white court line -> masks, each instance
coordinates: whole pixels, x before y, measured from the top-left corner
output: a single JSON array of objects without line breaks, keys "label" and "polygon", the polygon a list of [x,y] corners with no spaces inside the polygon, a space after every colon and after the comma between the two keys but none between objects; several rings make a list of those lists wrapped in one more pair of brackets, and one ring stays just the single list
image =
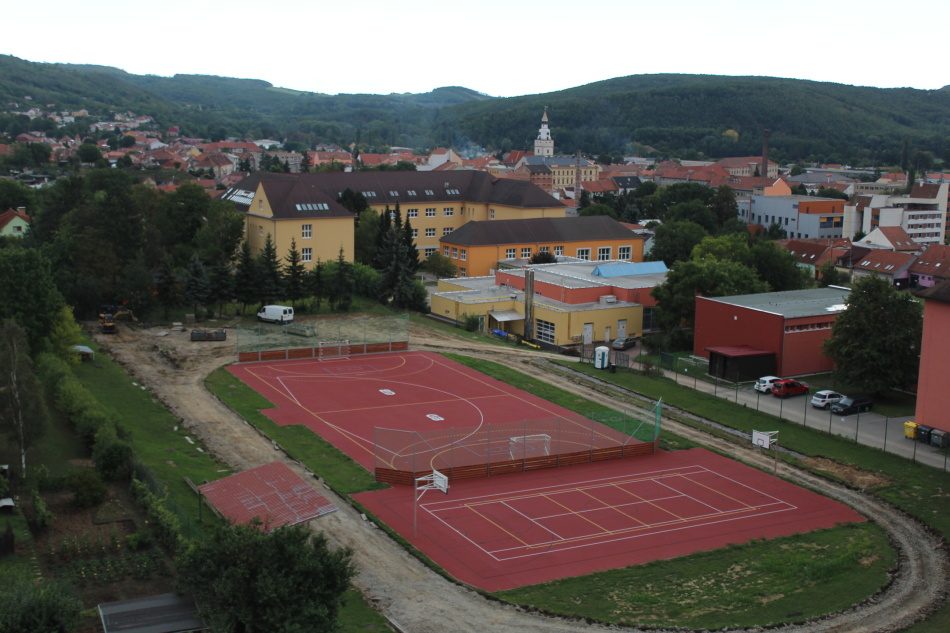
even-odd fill
[{"label": "white court line", "polygon": [[[699,468],[713,475],[729,481],[762,496],[772,499],[773,501],[787,503],[786,501],[777,498],[767,493],[722,474],[717,471],[711,470],[704,466],[699,465]],[[788,503],[791,505],[795,505]]]},{"label": "white court line", "polygon": [[[657,481],[658,484],[667,488],[673,492],[677,492],[683,497],[688,498],[717,512],[723,512],[723,510],[712,505],[701,501],[690,495],[681,491],[676,488],[669,485],[661,481]],[[741,504],[748,508],[748,504]]]},{"label": "white court line", "polygon": [[670,476],[678,474],[672,471],[686,470],[700,467],[694,465],[690,465],[622,475],[616,475],[585,480],[569,484],[562,483],[521,489],[514,491],[471,496],[459,499],[451,499],[444,501],[438,501],[428,502],[420,505],[429,508],[452,504],[460,504],[474,500],[495,497],[505,497],[510,498],[527,493],[526,498],[533,496],[540,496],[542,491],[557,489],[566,492],[576,490],[587,484],[596,484],[600,482],[606,482],[602,485],[613,485],[617,483],[636,483],[656,480],[648,475],[655,474],[662,476]]},{"label": "white court line", "polygon": [[[655,499],[635,501],[610,505],[605,505],[601,507],[554,514],[549,515],[545,515],[534,517],[539,520],[559,518],[570,515],[609,509],[614,509],[627,508],[653,502],[681,498],[683,495],[673,495],[675,496],[664,497]],[[607,503],[602,500],[592,496],[593,498],[602,503]],[[442,511],[438,509],[436,512]]]},{"label": "white court line", "polygon": [[534,523],[560,540],[565,539],[562,536],[540,523],[535,519],[526,515],[520,511],[504,502],[501,502],[501,504],[518,514],[525,518]]},{"label": "white court line", "polygon": [[[657,532],[652,532],[641,534],[630,534],[616,538],[600,539],[595,542],[552,548],[545,551],[532,552],[515,556],[499,557],[493,553],[489,554],[497,561],[508,561],[548,554],[595,546],[607,543],[619,542],[675,532],[699,527],[703,527],[774,514],[791,511],[794,507],[788,507],[782,509],[751,515],[732,517],[715,521],[708,521],[667,529]],[[529,548],[521,547],[520,549],[524,550]]]}]

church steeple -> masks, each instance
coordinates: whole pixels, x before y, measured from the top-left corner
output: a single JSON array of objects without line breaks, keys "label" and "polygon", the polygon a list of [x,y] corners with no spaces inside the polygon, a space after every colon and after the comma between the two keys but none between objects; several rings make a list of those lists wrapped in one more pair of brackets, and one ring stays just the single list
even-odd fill
[{"label": "church steeple", "polygon": [[537,156],[553,156],[554,152],[554,142],[552,138],[548,124],[548,120],[547,107],[545,107],[541,120],[541,124],[538,136],[534,143],[534,154]]}]

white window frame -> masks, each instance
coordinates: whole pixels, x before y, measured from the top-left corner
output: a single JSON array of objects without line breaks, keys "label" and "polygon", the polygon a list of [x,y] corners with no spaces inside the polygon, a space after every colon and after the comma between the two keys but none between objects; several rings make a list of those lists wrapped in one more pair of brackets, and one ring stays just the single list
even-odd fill
[{"label": "white window frame", "polygon": [[457,259],[458,257],[458,248],[456,247],[452,247],[451,250],[451,258],[453,259]]},{"label": "white window frame", "polygon": [[436,235],[436,230],[434,227],[430,227],[425,229],[425,237],[435,237]]},{"label": "white window frame", "polygon": [[577,248],[576,251],[576,258],[581,260],[590,261],[591,253],[591,248]]},{"label": "white window frame", "polygon": [[597,261],[611,261],[612,247],[608,246],[598,247],[597,256]]},{"label": "white window frame", "polygon": [[551,344],[556,344],[556,325],[555,323],[535,318],[535,335],[538,340]]},{"label": "white window frame", "polygon": [[412,208],[407,210],[407,217],[411,218],[415,218],[418,217],[418,209],[416,208]]},{"label": "white window frame", "polygon": [[443,215],[447,217],[452,216],[454,216],[454,209],[450,207],[447,207],[443,208]]},{"label": "white window frame", "polygon": [[303,247],[301,251],[301,261],[305,263],[312,261],[312,247]]},{"label": "white window frame", "polygon": [[424,257],[427,258],[438,251],[437,247],[425,247],[424,252]]},{"label": "white window frame", "polygon": [[563,256],[564,250],[564,246],[562,245],[558,245],[554,247],[554,255],[557,256]]},{"label": "white window frame", "polygon": [[418,237],[418,228],[413,228],[411,229],[412,237],[414,239]]},{"label": "white window frame", "polygon": [[529,259],[532,255],[532,251],[531,247],[522,247],[521,250],[521,258],[524,259]]},{"label": "white window frame", "polygon": [[301,235],[302,239],[312,239],[312,224],[303,224],[301,227]]},{"label": "white window frame", "polygon": [[459,259],[463,261],[467,261],[467,250],[465,249],[459,249]]},{"label": "white window frame", "polygon": [[425,211],[425,217],[436,217],[437,212],[437,208],[426,208]]},{"label": "white window frame", "polygon": [[506,255],[505,259],[511,260],[516,258],[516,249],[514,248],[507,248],[506,251]]},{"label": "white window frame", "polygon": [[443,249],[443,256],[448,257],[450,256],[450,247],[448,246],[444,246]]},{"label": "white window frame", "polygon": [[443,230],[443,236],[444,236],[448,235],[454,231],[453,227],[444,227]]},{"label": "white window frame", "polygon": [[618,260],[624,261],[628,261],[632,259],[632,245],[618,246]]}]

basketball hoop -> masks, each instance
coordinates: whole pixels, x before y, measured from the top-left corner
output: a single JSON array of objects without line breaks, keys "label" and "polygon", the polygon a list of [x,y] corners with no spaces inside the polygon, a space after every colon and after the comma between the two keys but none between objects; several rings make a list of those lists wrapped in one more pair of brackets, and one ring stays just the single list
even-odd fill
[{"label": "basketball hoop", "polygon": [[773,447],[778,444],[778,435],[779,431],[761,431],[753,430],[752,435],[752,445],[767,450],[772,450],[774,459],[773,466],[773,472],[777,474],[777,454]]},{"label": "basketball hoop", "polygon": [[434,468],[432,473],[421,477],[415,478],[414,483],[413,522],[413,534],[415,537],[417,530],[417,509],[418,503],[427,490],[438,490],[447,495],[449,485],[447,476]]}]

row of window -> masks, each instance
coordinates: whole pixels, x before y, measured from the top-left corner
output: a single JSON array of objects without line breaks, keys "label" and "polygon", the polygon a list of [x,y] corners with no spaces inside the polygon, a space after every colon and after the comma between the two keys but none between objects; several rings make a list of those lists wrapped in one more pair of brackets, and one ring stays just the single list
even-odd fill
[{"label": "row of window", "polygon": [[[435,237],[436,235],[437,229],[433,227],[424,229],[424,237]],[[452,227],[444,227],[442,231],[442,235],[444,236],[448,235],[453,232],[454,228]],[[419,229],[413,227],[412,232],[412,237],[416,239],[419,235]]]},{"label": "row of window", "polygon": [[539,319],[535,319],[535,335],[538,340],[551,344],[555,344],[556,342],[555,323]]},{"label": "row of window", "polygon": [[784,327],[785,333],[832,329],[832,322],[824,322],[822,323],[815,323],[795,325],[789,325]]},{"label": "row of window", "polygon": [[[415,218],[419,217],[419,208],[411,208],[407,210],[407,218]],[[425,217],[436,217],[437,213],[437,208],[434,207],[430,208],[425,208]],[[445,207],[442,211],[443,216],[448,217],[454,216],[454,209],[451,207]]]},{"label": "row of window", "polygon": [[443,256],[454,259],[458,259],[463,261],[467,260],[467,250],[455,247],[443,246]]},{"label": "row of window", "polygon": [[[612,247],[607,246],[597,248],[597,261],[608,261],[612,260]],[[627,261],[631,260],[632,250],[632,246],[620,246],[618,249],[618,255],[617,259]],[[577,248],[575,255],[576,258],[584,260],[591,260],[591,248]],[[522,247],[520,250],[520,259],[526,259],[532,257],[532,247]],[[505,259],[516,259],[518,250],[516,248],[506,248]],[[562,245],[554,246],[554,256],[561,256],[565,253]],[[548,246],[541,246],[538,250],[539,254],[549,252]]]}]

